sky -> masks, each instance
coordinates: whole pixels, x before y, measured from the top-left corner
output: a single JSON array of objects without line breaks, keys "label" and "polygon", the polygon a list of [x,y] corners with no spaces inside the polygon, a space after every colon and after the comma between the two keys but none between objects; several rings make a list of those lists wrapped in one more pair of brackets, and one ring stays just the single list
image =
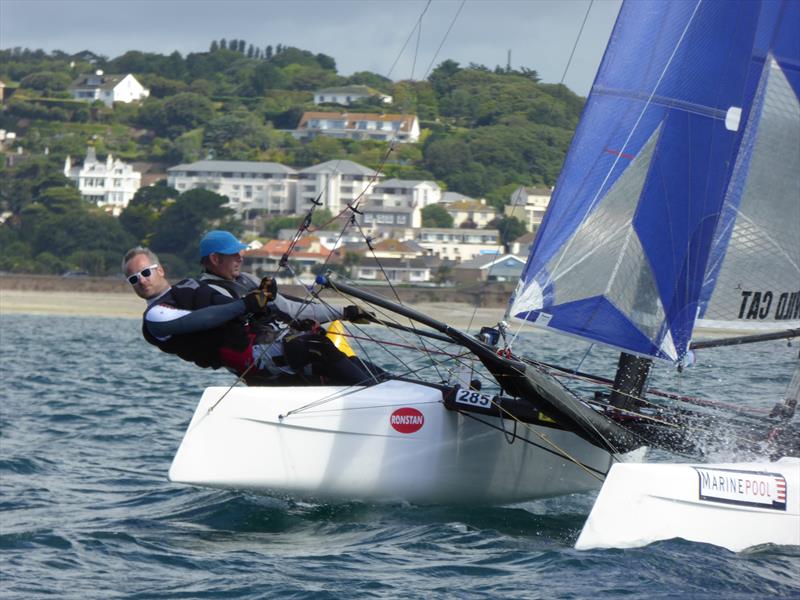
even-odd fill
[{"label": "sky", "polygon": [[[176,50],[182,54],[207,51],[213,39],[242,39],[255,46],[284,44],[334,57],[340,75],[348,75],[358,71],[371,71],[395,80],[424,78],[432,67],[449,58],[465,66],[472,62],[492,67],[507,64],[510,50],[512,68],[526,67],[537,71],[543,82],[556,83],[562,80],[574,91],[582,95],[588,94],[622,0],[465,0],[338,0],[0,0],[0,48],[23,47],[72,53],[87,49],[112,59],[130,50],[168,54]],[[579,40],[578,35],[588,8],[588,19]],[[564,76],[576,40],[575,54]]]}]

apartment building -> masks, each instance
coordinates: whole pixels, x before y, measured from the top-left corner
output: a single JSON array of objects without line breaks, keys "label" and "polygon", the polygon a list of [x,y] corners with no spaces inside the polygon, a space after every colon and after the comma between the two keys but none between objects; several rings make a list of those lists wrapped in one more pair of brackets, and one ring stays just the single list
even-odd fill
[{"label": "apartment building", "polygon": [[241,216],[253,209],[268,215],[293,214],[297,211],[296,201],[297,173],[294,169],[272,162],[226,161],[203,160],[188,164],[183,164],[167,169],[169,186],[173,187],[181,193],[196,188],[203,188],[228,197],[228,206]]},{"label": "apartment building", "polygon": [[454,227],[470,226],[473,228],[484,228],[493,220],[497,217],[497,212],[494,207],[486,205],[486,200],[458,200],[443,206],[453,219],[453,223]]},{"label": "apartment building", "polygon": [[526,229],[533,233],[537,232],[549,204],[552,192],[552,188],[538,187],[534,188],[524,187],[520,187],[512,193],[509,204],[504,207],[504,214],[507,216],[512,216],[525,223]]},{"label": "apartment building", "polygon": [[462,261],[469,260],[488,253],[503,253],[498,230],[476,229],[442,228],[422,228],[414,231],[415,241],[434,256],[444,260]]},{"label": "apartment building", "polygon": [[408,227],[417,228],[422,226],[421,210],[431,204],[437,203],[441,200],[442,192],[440,187],[434,181],[389,179],[376,185],[368,197],[362,209],[361,222],[366,228],[375,230],[399,227]]},{"label": "apartment building", "polygon": [[395,141],[402,143],[414,143],[419,140],[420,132],[419,121],[415,115],[389,114],[314,112],[304,112],[293,135],[299,139],[309,139],[322,135],[339,138],[360,140]]},{"label": "apartment building", "polygon": [[297,171],[296,203],[296,211],[300,213],[306,212],[315,201],[320,201],[321,205],[331,211],[334,215],[338,214],[357,199],[364,198],[371,193],[378,181],[380,173],[349,160],[332,160],[313,166]]}]

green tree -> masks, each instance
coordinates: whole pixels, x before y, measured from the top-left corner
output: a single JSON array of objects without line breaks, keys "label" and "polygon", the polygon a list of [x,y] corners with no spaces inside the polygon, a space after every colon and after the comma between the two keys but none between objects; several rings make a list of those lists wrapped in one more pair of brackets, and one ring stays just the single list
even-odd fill
[{"label": "green tree", "polygon": [[335,138],[324,136],[318,136],[307,142],[295,153],[295,164],[298,166],[309,166],[337,158],[346,155],[345,147],[342,141]]},{"label": "green tree", "polygon": [[203,148],[203,139],[204,131],[201,127],[187,132],[179,136],[174,141],[172,145],[172,150],[169,155],[172,162],[180,164],[194,162],[203,158],[206,154]]},{"label": "green tree", "polygon": [[253,95],[262,95],[269,90],[282,88],[286,83],[286,78],[280,69],[269,62],[260,62],[254,69],[250,78],[250,90]]},{"label": "green tree", "polygon": [[527,230],[524,223],[515,217],[511,216],[504,216],[492,220],[486,227],[499,230],[501,243],[505,246],[505,252],[509,252],[509,245],[515,240],[525,234]]},{"label": "green tree", "polygon": [[174,137],[205,124],[214,116],[214,109],[210,100],[203,96],[190,92],[175,95],[165,100],[163,106],[166,132],[170,137]]},{"label": "green tree", "polygon": [[202,189],[193,189],[181,194],[174,203],[167,205],[156,223],[151,240],[151,246],[154,251],[174,254],[191,264],[197,263],[199,242],[205,232],[213,228],[212,225],[224,220],[233,214],[232,210],[224,206],[228,201],[227,197]]},{"label": "green tree", "polygon": [[422,227],[430,227],[451,228],[453,225],[453,217],[447,212],[445,208],[438,204],[432,204],[425,207],[421,210],[422,220]]},{"label": "green tree", "polygon": [[43,72],[33,73],[24,77],[20,82],[20,88],[25,88],[37,90],[49,95],[54,92],[67,90],[72,81],[68,74],[56,72],[45,71]]},{"label": "green tree", "polygon": [[126,207],[119,216],[120,225],[133,237],[141,243],[149,243],[149,238],[153,233],[159,217],[165,206],[179,195],[177,190],[166,185],[166,179],[156,184],[140,188]]},{"label": "green tree", "polygon": [[448,59],[439,64],[428,76],[428,80],[438,96],[444,96],[454,88],[453,77],[461,71],[459,63]]},{"label": "green tree", "polygon": [[214,119],[206,125],[203,142],[205,147],[213,149],[216,159],[239,160],[253,160],[257,158],[258,151],[268,148],[269,140],[267,130],[257,117],[244,109],[231,114],[222,115]]},{"label": "green tree", "polygon": [[453,267],[449,264],[444,263],[438,267],[434,274],[434,282],[440,285],[447,283],[452,280],[453,272]]},{"label": "green tree", "polygon": [[359,71],[347,77],[345,83],[349,85],[365,85],[384,92],[389,92],[392,88],[393,84],[390,78],[368,71]]}]

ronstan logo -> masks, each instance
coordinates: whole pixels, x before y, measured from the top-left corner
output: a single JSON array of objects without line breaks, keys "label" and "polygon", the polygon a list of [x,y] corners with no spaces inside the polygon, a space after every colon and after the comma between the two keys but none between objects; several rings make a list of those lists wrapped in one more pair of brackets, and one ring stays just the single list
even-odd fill
[{"label": "ronstan logo", "polygon": [[409,407],[406,407],[395,410],[390,417],[390,425],[397,431],[404,434],[413,433],[421,429],[424,424],[424,415],[417,409]]}]

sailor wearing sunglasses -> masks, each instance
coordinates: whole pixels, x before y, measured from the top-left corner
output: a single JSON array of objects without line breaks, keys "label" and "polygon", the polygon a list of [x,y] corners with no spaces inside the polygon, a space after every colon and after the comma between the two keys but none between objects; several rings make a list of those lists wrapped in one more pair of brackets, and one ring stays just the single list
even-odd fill
[{"label": "sailor wearing sunglasses", "polygon": [[185,279],[171,286],[157,256],[148,248],[138,247],[130,250],[123,259],[123,271],[134,292],[147,301],[147,308],[143,316],[143,334],[146,340],[167,352],[203,367],[219,368],[223,365],[219,350],[227,344],[232,344],[237,347],[246,346],[247,342],[240,317],[246,314],[265,311],[269,299],[268,294],[261,290],[255,290],[238,301],[192,279]]},{"label": "sailor wearing sunglasses", "polygon": [[[358,362],[350,361],[321,334],[295,331],[285,323],[301,316],[321,322],[348,317],[352,320],[363,317],[363,313],[351,306],[345,311],[329,306],[299,302],[277,294],[277,286],[268,277],[247,292],[238,271],[242,260],[228,260],[229,265],[236,263],[236,276],[232,279],[216,278],[204,280],[184,279],[171,287],[157,256],[147,248],[137,247],[127,252],[123,260],[123,270],[135,293],[149,303],[143,317],[143,335],[148,342],[167,352],[203,367],[219,368],[223,366],[240,375],[246,372],[251,376],[248,382],[269,383],[290,378],[305,370],[310,375],[312,365],[332,382],[351,384],[366,381],[370,376]],[[263,322],[260,331],[269,333],[265,338],[257,334],[258,329],[250,326],[260,318]],[[222,250],[229,250],[233,247],[211,245]],[[228,256],[234,253],[218,252]]]}]

